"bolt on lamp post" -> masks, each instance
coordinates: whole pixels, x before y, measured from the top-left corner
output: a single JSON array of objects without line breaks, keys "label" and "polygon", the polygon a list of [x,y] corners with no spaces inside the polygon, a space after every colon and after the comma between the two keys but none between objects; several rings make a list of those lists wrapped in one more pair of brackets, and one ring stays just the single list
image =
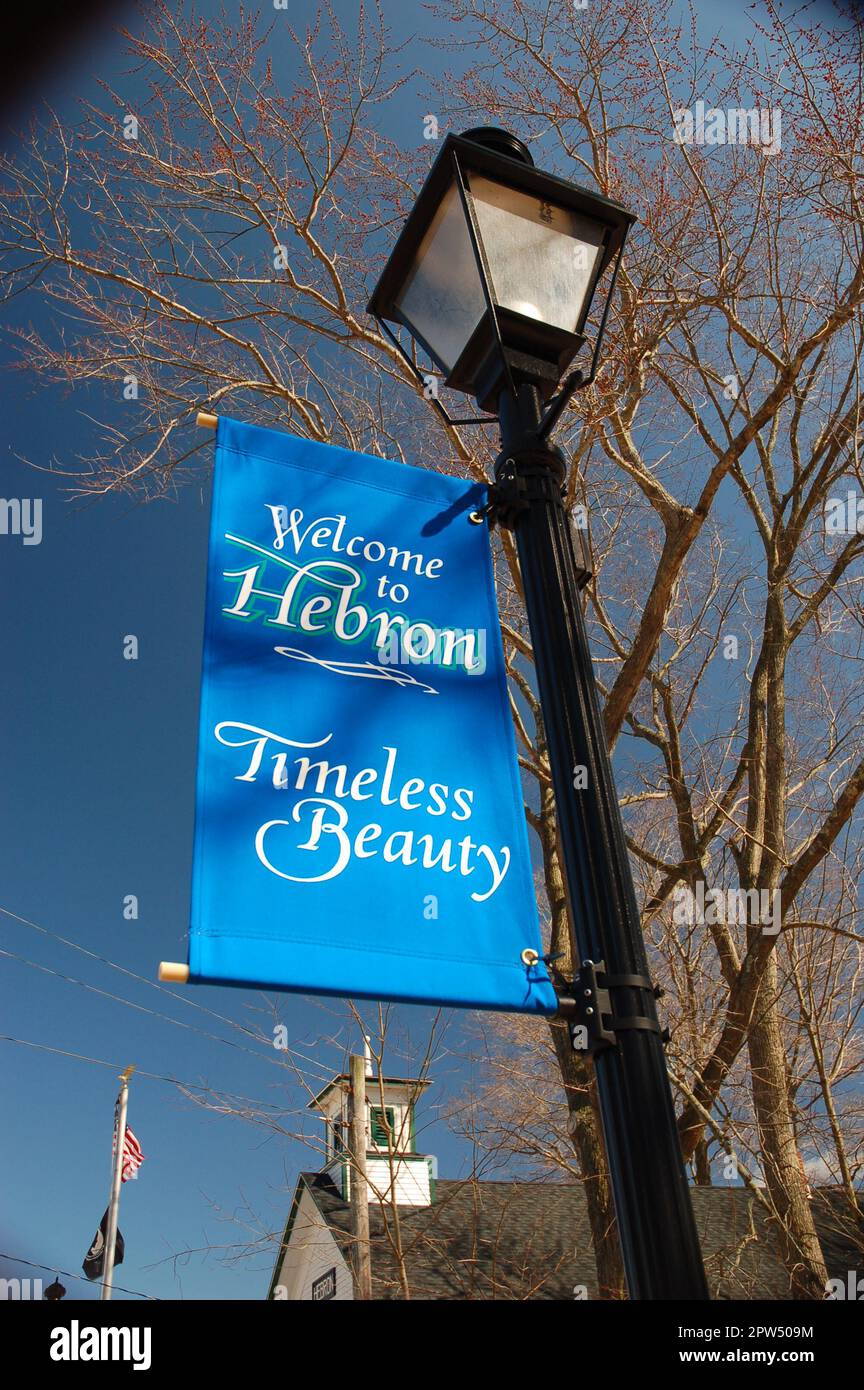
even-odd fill
[{"label": "bolt on lamp post", "polygon": [[[485,416],[450,423],[499,420],[502,447],[490,495],[494,514],[515,533],[547,740],[579,975],[561,1002],[561,1012],[575,1022],[593,1055],[604,1137],[630,1298],[707,1300],[708,1292],[678,1140],[664,1051],[579,595],[590,576],[585,548],[576,543],[561,500],[567,465],[562,452],[547,439],[573,391],[593,380],[620,258],[633,215],[616,203],[535,168],[525,144],[503,130],[485,128],[446,138],[367,306],[418,376],[420,372],[387,323],[400,324],[431,357],[447,386],[475,397]],[[603,277],[606,289],[588,371],[566,372],[585,343],[588,318]]]}]

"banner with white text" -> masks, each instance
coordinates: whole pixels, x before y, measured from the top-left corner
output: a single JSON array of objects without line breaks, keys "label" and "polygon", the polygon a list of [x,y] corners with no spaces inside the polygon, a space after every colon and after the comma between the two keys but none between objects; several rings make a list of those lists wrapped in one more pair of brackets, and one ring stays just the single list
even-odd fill
[{"label": "banner with white text", "polygon": [[191,980],[322,994],[538,1013],[554,1013],[557,1000],[540,954],[542,950],[494,590],[488,524],[476,519],[486,491],[478,484],[219,418],[210,535],[199,741],[189,963]]}]

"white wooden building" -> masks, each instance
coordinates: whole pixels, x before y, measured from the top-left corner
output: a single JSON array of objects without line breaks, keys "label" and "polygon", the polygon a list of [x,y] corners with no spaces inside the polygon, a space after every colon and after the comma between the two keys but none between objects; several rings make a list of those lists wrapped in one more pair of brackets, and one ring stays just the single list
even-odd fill
[{"label": "white wooden building", "polygon": [[[372,1299],[402,1299],[406,1279],[412,1300],[592,1300],[599,1296],[587,1201],[582,1183],[438,1178],[434,1159],[417,1152],[414,1106],[427,1083],[409,1079],[367,1077],[367,1157]],[[351,1300],[355,1296],[350,1264],[354,1247],[350,1204],[351,1173],[346,1155],[349,1076],[336,1076],[309,1105],[324,1126],[326,1150],[322,1170],[300,1174],[267,1296],[271,1301]],[[746,1187],[694,1187],[691,1193],[713,1299],[788,1299],[788,1277],[778,1248],[776,1230]],[[843,1191],[827,1188],[813,1193],[814,1219],[832,1278],[860,1268],[860,1237],[845,1232]],[[395,1191],[403,1258],[394,1255],[392,1195]]]},{"label": "white wooden building", "polygon": [[[347,1156],[350,1076],[338,1075],[308,1104],[324,1124],[325,1162],[320,1174],[300,1174],[268,1296],[275,1300],[304,1301],[353,1299],[352,1275],[336,1233],[323,1214],[315,1195],[323,1177],[331,1180],[337,1196],[346,1204],[351,1199],[352,1170]],[[393,1194],[399,1207],[417,1208],[429,1206],[434,1198],[436,1159],[416,1152],[415,1102],[428,1082],[415,1079],[373,1076],[367,1063],[366,1164],[367,1199],[371,1205],[392,1204]]]}]

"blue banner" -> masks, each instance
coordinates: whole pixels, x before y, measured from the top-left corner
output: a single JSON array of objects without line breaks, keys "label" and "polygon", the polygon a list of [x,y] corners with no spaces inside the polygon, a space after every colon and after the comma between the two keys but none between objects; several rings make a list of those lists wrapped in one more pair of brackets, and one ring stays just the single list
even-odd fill
[{"label": "blue banner", "polygon": [[544,964],[531,958],[542,951],[502,652],[487,523],[475,520],[486,491],[478,484],[219,418],[209,551],[199,742],[189,963],[191,980],[332,995],[540,1013],[554,1013],[557,1001]]}]

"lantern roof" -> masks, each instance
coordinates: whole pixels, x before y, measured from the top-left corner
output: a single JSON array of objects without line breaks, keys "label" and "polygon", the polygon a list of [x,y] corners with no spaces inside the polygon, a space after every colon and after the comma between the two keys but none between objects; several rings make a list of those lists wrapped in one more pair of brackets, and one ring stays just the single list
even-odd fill
[{"label": "lantern roof", "polygon": [[386,322],[400,323],[429,355],[449,388],[474,395],[483,410],[497,410],[499,393],[505,384],[513,395],[517,378],[533,381],[547,401],[586,339],[583,334],[597,289],[607,267],[613,266],[596,341],[590,376],[573,374],[583,384],[592,379],[623,245],[635,216],[614,200],[536,168],[526,145],[508,132],[489,127],[447,136],[396,242],[367,306],[416,374],[418,369]]},{"label": "lantern roof", "polygon": [[[448,133],[409,214],[367,306],[367,312],[389,319],[408,267],[453,177],[453,155],[457,156],[461,168],[481,174],[508,186],[606,224],[610,234],[606,242],[600,275],[621,246],[629,228],[638,219],[621,204],[596,192],[539,169],[518,156],[504,154],[501,147],[491,148],[475,140]],[[522,143],[510,136],[517,146]]]}]

